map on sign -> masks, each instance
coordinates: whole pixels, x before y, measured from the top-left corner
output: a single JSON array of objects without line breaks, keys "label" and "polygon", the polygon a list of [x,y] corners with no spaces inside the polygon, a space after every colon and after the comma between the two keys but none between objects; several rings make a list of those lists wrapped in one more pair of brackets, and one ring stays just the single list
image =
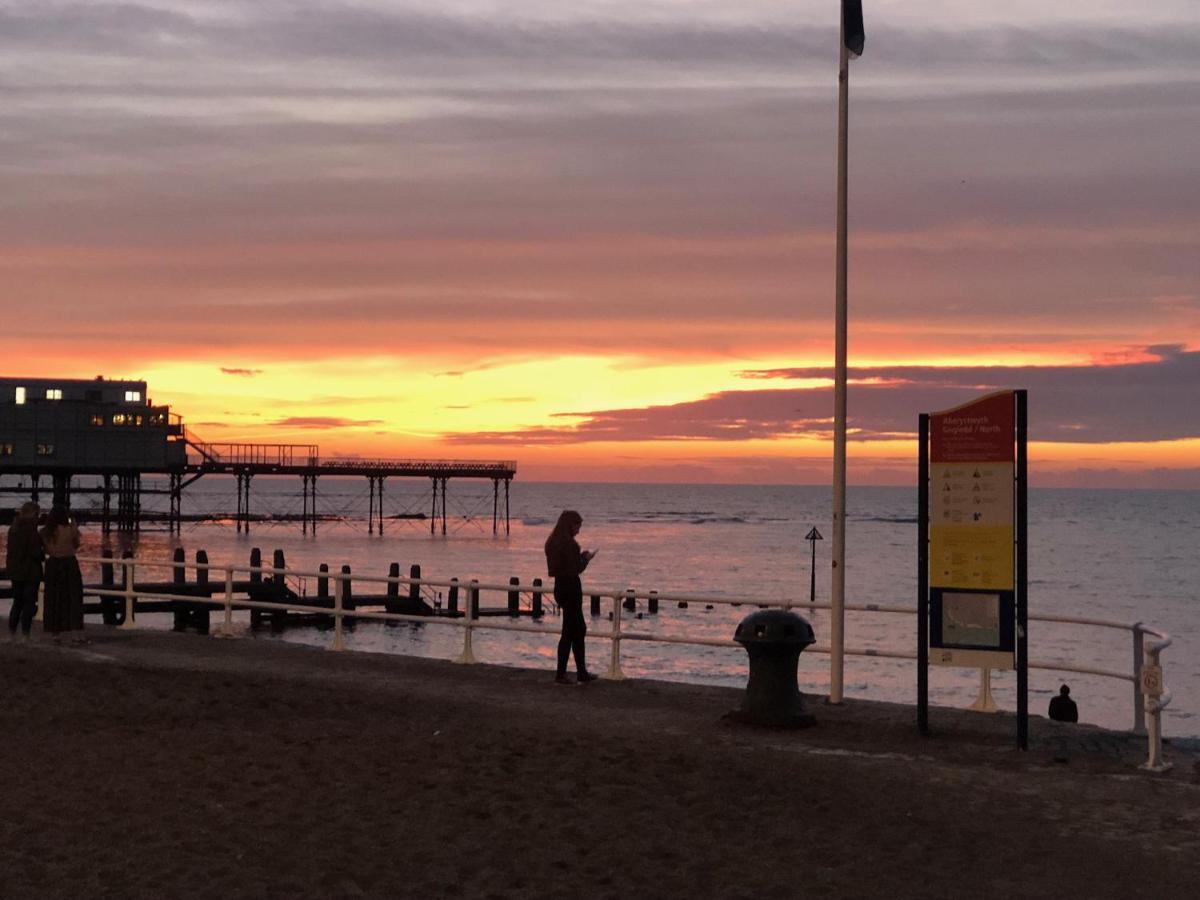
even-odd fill
[{"label": "map on sign", "polygon": [[956,593],[946,592],[942,594],[943,613],[942,632],[943,641],[948,644],[984,647],[996,647],[1001,640],[1000,623],[1000,596],[995,594]]}]

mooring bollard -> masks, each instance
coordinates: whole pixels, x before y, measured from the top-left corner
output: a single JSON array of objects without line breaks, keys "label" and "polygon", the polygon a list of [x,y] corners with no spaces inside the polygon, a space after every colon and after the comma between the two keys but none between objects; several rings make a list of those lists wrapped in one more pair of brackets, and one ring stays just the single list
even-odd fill
[{"label": "mooring bollard", "polygon": [[749,680],[741,708],[731,716],[736,720],[752,724],[782,727],[805,727],[815,723],[815,719],[803,711],[803,696],[798,689],[797,669],[799,654],[816,639],[808,622],[796,614],[780,610],[766,610],[750,614],[737,627],[733,638],[747,650],[750,664]]},{"label": "mooring bollard", "polygon": [[601,611],[600,609],[601,599],[599,595],[591,595],[590,602],[590,612],[592,616],[599,616]]},{"label": "mooring bollard", "polygon": [[626,595],[623,606],[626,611],[632,612],[636,611],[636,594],[634,588],[627,588]]},{"label": "mooring bollard", "polygon": [[250,550],[249,566],[252,570],[249,575],[249,581],[252,583],[261,583],[263,579],[261,571],[254,571],[261,568],[262,564],[262,556],[260,548],[255,547]]},{"label": "mooring bollard", "polygon": [[535,619],[544,616],[542,593],[540,589],[543,583],[541,578],[534,578],[532,582],[534,589],[531,602],[532,608],[532,615]]},{"label": "mooring bollard", "polygon": [[321,563],[318,568],[319,574],[317,581],[317,594],[318,598],[328,598],[329,594],[328,575],[329,567],[327,563]]},{"label": "mooring bollard", "polygon": [[459,586],[457,578],[451,578],[450,585],[447,596],[447,612],[452,615],[456,614],[458,610],[458,600]]},{"label": "mooring bollard", "polygon": [[651,614],[657,614],[659,611],[659,602],[657,589],[649,592],[648,599],[648,612]]},{"label": "mooring bollard", "polygon": [[[519,590],[509,590],[507,597],[509,615],[514,617],[519,616],[520,608],[520,594]],[[516,576],[511,576],[509,582],[510,586],[519,586],[521,580]]]},{"label": "mooring bollard", "polygon": [[398,599],[399,595],[399,582],[390,580],[400,578],[400,566],[398,562],[393,562],[389,565],[388,576],[389,579],[386,592],[388,598]]}]

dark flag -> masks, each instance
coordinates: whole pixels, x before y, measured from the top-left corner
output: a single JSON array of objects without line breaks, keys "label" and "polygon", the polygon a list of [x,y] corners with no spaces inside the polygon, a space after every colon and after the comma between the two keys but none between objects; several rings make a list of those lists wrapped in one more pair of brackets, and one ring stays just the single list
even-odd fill
[{"label": "dark flag", "polygon": [[861,0],[842,0],[843,32],[845,45],[849,52],[856,58],[862,55],[865,44],[865,35],[862,5]]}]

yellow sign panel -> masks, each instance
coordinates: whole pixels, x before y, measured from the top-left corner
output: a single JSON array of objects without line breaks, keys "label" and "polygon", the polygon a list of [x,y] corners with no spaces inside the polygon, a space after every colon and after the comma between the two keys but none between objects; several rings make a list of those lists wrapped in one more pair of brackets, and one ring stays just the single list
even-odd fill
[{"label": "yellow sign panel", "polygon": [[933,463],[930,470],[930,586],[1007,590],[1014,590],[1013,465],[1007,462],[975,463]]}]

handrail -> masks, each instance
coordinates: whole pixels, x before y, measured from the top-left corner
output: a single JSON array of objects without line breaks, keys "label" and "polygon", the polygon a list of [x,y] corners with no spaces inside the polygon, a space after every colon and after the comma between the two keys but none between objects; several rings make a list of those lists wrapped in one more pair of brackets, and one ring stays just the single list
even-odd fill
[{"label": "handrail", "polygon": [[[334,650],[344,649],[342,627],[345,614],[361,619],[446,625],[464,629],[464,646],[459,662],[474,663],[473,630],[482,629],[553,635],[557,630],[543,626],[514,624],[473,618],[471,612],[481,591],[552,594],[553,586],[476,580],[416,578],[409,576],[376,576],[330,571],[312,571],[287,567],[226,565],[169,560],[155,561],[126,558],[80,556],[78,561],[123,568],[122,586],[88,589],[88,595],[124,598],[126,613],[121,628],[132,628],[136,599],[206,603],[225,608],[221,635],[230,636],[232,609],[282,609],[335,616]],[[1134,673],[1079,666],[1059,661],[1029,661],[1030,668],[1109,677],[1134,683],[1134,733],[1148,736],[1149,752],[1144,769],[1161,773],[1171,766],[1162,759],[1161,711],[1169,705],[1172,695],[1163,682],[1160,655],[1173,642],[1168,633],[1141,623],[1123,623],[1086,617],[1030,615],[1029,620],[1110,628],[1131,632],[1134,642]],[[700,638],[677,635],[627,633],[621,628],[623,602],[632,600],[791,609],[830,609],[832,605],[788,598],[733,598],[719,596],[641,591],[629,588],[585,587],[582,595],[612,599],[612,631],[595,635],[613,641],[609,679],[623,679],[620,663],[620,644],[626,640],[706,646],[740,646],[731,639]],[[423,616],[355,609],[347,613],[343,608],[345,582],[466,590],[465,614],[460,618]],[[233,598],[234,574],[331,579],[334,583],[333,609],[293,601],[281,603]],[[137,591],[134,576],[137,568],[178,569],[223,573],[224,594],[221,598]],[[846,611],[915,615],[917,610],[901,605],[871,604],[847,604]],[[846,647],[846,655],[916,660],[916,654],[883,649]],[[812,645],[807,652],[830,653],[828,646]],[[986,690],[988,670],[981,670]],[[219,583],[210,582],[216,592]]]}]

